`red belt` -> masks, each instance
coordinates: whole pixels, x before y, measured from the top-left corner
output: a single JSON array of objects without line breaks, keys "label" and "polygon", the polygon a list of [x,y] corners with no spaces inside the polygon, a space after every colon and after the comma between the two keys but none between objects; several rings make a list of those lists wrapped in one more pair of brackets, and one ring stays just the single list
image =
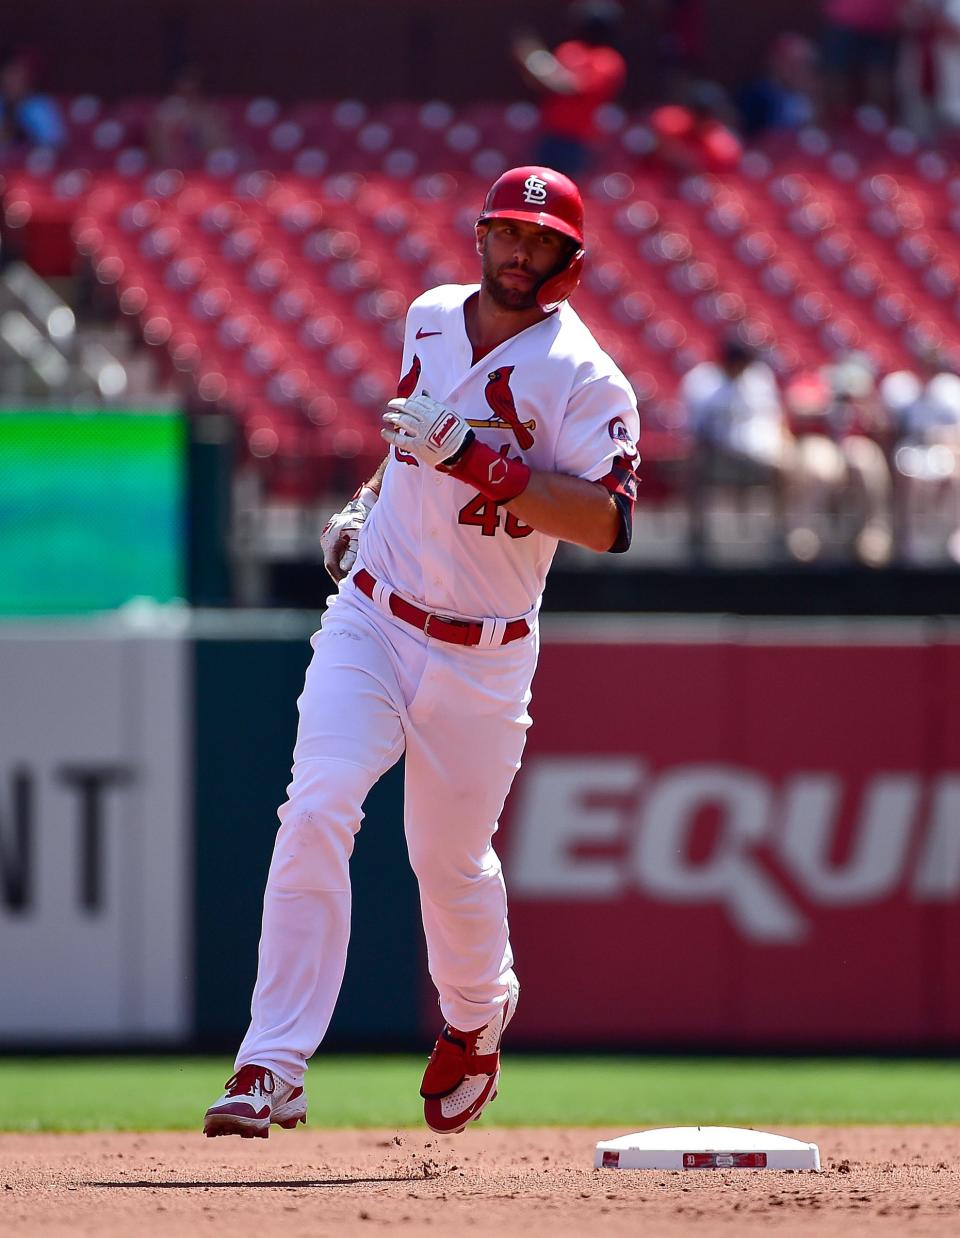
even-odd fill
[{"label": "red belt", "polygon": [[[483,622],[453,618],[426,611],[409,602],[394,592],[387,592],[387,603],[392,614],[398,618],[424,632],[429,638],[464,646],[475,646],[479,644],[483,633]],[[516,619],[506,624],[499,644],[503,645],[528,635],[531,629],[525,619]],[[369,597],[373,599],[377,581],[362,567],[352,577],[357,587]]]}]

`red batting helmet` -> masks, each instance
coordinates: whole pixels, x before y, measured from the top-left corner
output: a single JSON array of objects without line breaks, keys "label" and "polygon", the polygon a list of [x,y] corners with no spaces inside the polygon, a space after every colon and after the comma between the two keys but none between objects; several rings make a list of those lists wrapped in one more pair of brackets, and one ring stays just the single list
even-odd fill
[{"label": "red batting helmet", "polygon": [[553,169],[537,166],[523,166],[508,170],[498,178],[488,192],[477,225],[493,219],[511,219],[532,223],[554,230],[575,241],[577,246],[563,269],[545,281],[538,291],[537,298],[540,308],[546,312],[553,311],[574,292],[580,280],[584,258],[584,211],[580,192],[572,180]]}]

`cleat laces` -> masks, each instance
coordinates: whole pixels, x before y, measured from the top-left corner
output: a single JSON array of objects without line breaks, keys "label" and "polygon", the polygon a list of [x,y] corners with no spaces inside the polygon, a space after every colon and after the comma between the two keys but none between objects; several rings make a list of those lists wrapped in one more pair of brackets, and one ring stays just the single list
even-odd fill
[{"label": "cleat laces", "polygon": [[452,1093],[470,1075],[493,1075],[499,1067],[499,1050],[486,1053],[477,1053],[477,1042],[487,1026],[472,1032],[464,1032],[445,1024],[429,1060],[420,1095],[427,1099],[439,1099]]},{"label": "cleat laces", "polygon": [[251,1064],[243,1067],[226,1082],[226,1095],[230,1096],[247,1095],[254,1095],[258,1092],[262,1097],[267,1097],[273,1094],[275,1090],[275,1077],[269,1069],[255,1064]]}]

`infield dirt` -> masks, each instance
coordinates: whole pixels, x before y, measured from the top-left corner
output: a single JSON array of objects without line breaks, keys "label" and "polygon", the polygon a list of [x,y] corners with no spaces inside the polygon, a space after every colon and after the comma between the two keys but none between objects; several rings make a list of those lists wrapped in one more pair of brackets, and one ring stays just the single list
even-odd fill
[{"label": "infield dirt", "polygon": [[577,1129],[474,1129],[448,1140],[422,1132],[303,1130],[294,1134],[274,1129],[268,1141],[181,1134],[0,1135],[0,1231],[6,1236],[119,1238],[228,1233],[234,1238],[367,1234],[390,1228],[405,1236],[466,1231],[481,1238],[522,1233],[525,1238],[583,1238],[584,1234],[676,1236],[696,1230],[698,1238],[753,1236],[772,1229],[779,1238],[796,1235],[836,1238],[858,1233],[942,1236],[960,1230],[960,1129],[930,1127],[797,1129],[780,1132],[819,1142],[825,1171],[819,1175],[745,1170],[680,1173],[594,1170],[592,1164],[595,1141],[624,1131]]}]

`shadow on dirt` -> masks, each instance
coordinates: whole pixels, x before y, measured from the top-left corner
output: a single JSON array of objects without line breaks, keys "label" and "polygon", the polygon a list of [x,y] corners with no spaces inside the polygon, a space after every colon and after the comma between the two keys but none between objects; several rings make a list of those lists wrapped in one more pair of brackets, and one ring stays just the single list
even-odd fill
[{"label": "shadow on dirt", "polygon": [[390,1175],[319,1179],[254,1180],[250,1181],[224,1180],[175,1180],[87,1181],[82,1184],[88,1187],[106,1189],[168,1189],[177,1190],[225,1188],[229,1189],[256,1188],[262,1189],[339,1187],[357,1185],[422,1182],[442,1175],[438,1170],[427,1174],[422,1171],[416,1173]]}]

